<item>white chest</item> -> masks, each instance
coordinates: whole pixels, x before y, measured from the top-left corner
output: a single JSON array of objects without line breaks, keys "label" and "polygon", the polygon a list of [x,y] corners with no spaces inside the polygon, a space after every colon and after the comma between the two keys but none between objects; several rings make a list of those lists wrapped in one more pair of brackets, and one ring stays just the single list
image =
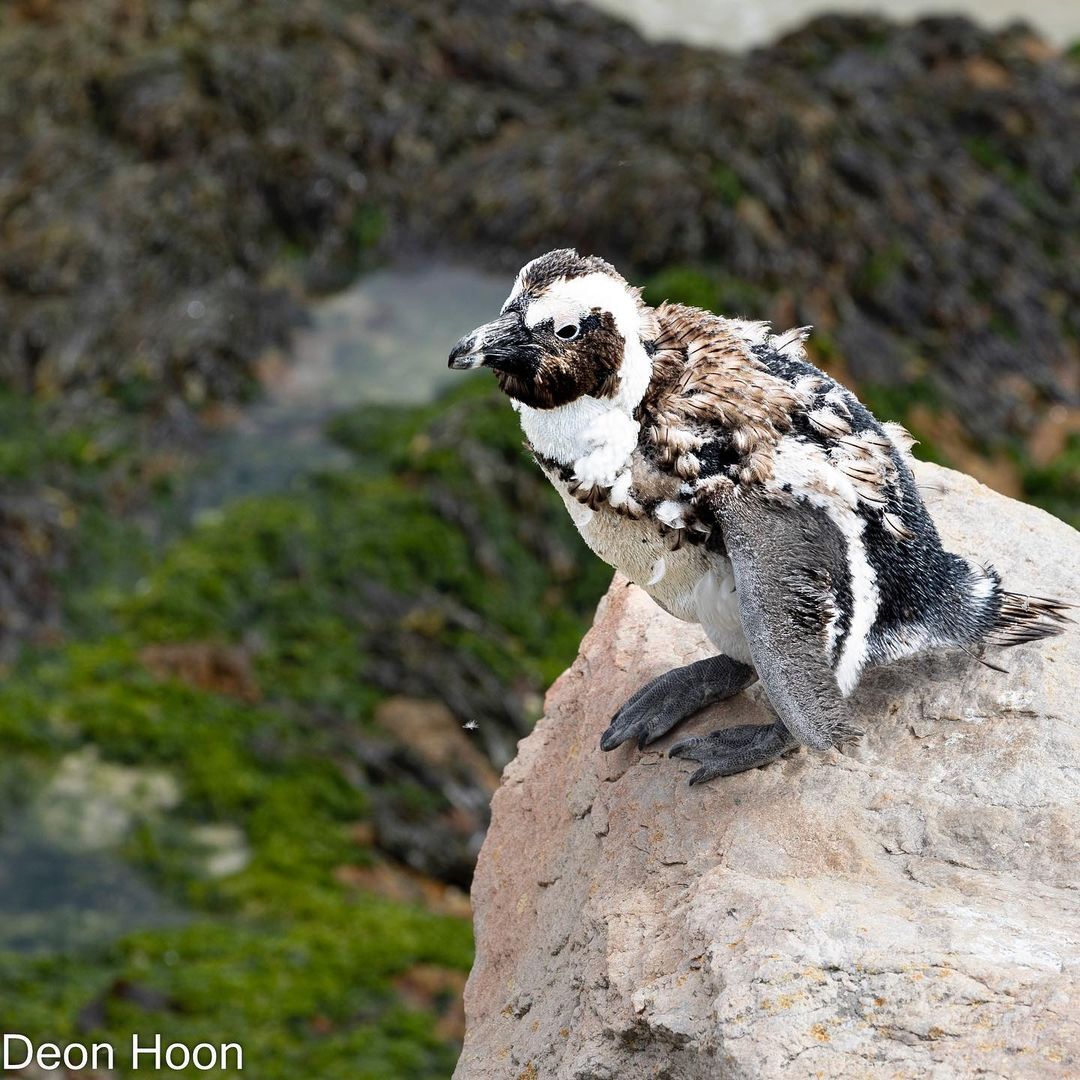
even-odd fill
[{"label": "white chest", "polygon": [[589,434],[610,410],[610,406],[590,396],[583,396],[567,405],[552,409],[536,409],[524,404],[516,405],[522,428],[534,450],[546,457],[565,462],[575,461],[595,446]]},{"label": "white chest", "polygon": [[534,450],[546,458],[572,464],[576,478],[586,486],[612,487],[629,461],[638,443],[639,425],[621,408],[588,396],[584,396],[560,408],[540,410],[521,404],[518,409],[523,430]]},{"label": "white chest", "polygon": [[687,622],[699,623],[718,650],[744,662],[750,661],[738,609],[738,600],[729,561],[699,545],[686,544],[675,551],[670,551],[654,522],[633,520],[605,508],[594,511],[578,502],[561,481],[552,480],[586,543],[596,555],[643,589],[668,613]]}]

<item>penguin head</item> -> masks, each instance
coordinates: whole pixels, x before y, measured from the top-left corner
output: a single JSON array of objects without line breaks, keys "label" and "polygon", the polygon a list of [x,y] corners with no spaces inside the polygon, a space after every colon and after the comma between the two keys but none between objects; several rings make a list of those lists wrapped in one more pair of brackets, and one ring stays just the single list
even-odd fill
[{"label": "penguin head", "polygon": [[640,383],[642,363],[652,368],[641,342],[643,321],[646,311],[639,294],[610,264],[595,256],[582,256],[572,249],[558,249],[532,260],[522,268],[498,318],[462,336],[450,353],[449,366],[460,370],[484,366],[493,369],[503,391],[517,402],[537,409],[554,409],[586,396],[615,399],[632,366]]}]

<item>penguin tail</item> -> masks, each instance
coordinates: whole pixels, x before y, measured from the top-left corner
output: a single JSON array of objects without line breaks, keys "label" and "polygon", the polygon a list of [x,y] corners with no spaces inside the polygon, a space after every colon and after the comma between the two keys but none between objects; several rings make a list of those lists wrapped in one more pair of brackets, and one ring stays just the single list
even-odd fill
[{"label": "penguin tail", "polygon": [[1075,609],[1076,605],[1057,600],[1011,592],[1000,591],[1000,604],[996,620],[984,639],[987,644],[1003,647],[1008,647],[1058,635],[1064,632],[1065,626],[1074,622],[1065,612]]}]

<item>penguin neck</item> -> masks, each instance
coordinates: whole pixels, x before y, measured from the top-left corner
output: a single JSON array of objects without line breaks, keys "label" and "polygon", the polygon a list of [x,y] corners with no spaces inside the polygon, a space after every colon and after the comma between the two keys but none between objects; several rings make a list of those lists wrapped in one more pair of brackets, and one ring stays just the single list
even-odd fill
[{"label": "penguin neck", "polygon": [[[584,395],[565,405],[549,409],[539,409],[514,401],[523,430],[534,452],[543,457],[569,467],[575,467],[584,459],[602,456],[605,463],[604,474],[621,471],[627,465],[637,445],[640,426],[634,415],[644,396],[652,377],[652,361],[639,337],[635,334],[625,345],[618,386],[613,396],[601,398]],[[604,477],[578,476],[584,482],[600,482]]]}]

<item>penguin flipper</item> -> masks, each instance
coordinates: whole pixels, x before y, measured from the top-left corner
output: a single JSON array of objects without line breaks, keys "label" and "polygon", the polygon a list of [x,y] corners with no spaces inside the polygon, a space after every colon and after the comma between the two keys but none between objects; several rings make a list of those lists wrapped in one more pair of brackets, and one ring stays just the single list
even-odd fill
[{"label": "penguin flipper", "polygon": [[743,628],[753,663],[770,702],[787,731],[798,743],[822,751],[861,734],[843,697],[828,655],[826,628],[831,612],[830,584],[836,575],[846,574],[827,516],[802,502],[782,504],[746,495],[728,500],[720,512],[724,543],[732,565]]}]

